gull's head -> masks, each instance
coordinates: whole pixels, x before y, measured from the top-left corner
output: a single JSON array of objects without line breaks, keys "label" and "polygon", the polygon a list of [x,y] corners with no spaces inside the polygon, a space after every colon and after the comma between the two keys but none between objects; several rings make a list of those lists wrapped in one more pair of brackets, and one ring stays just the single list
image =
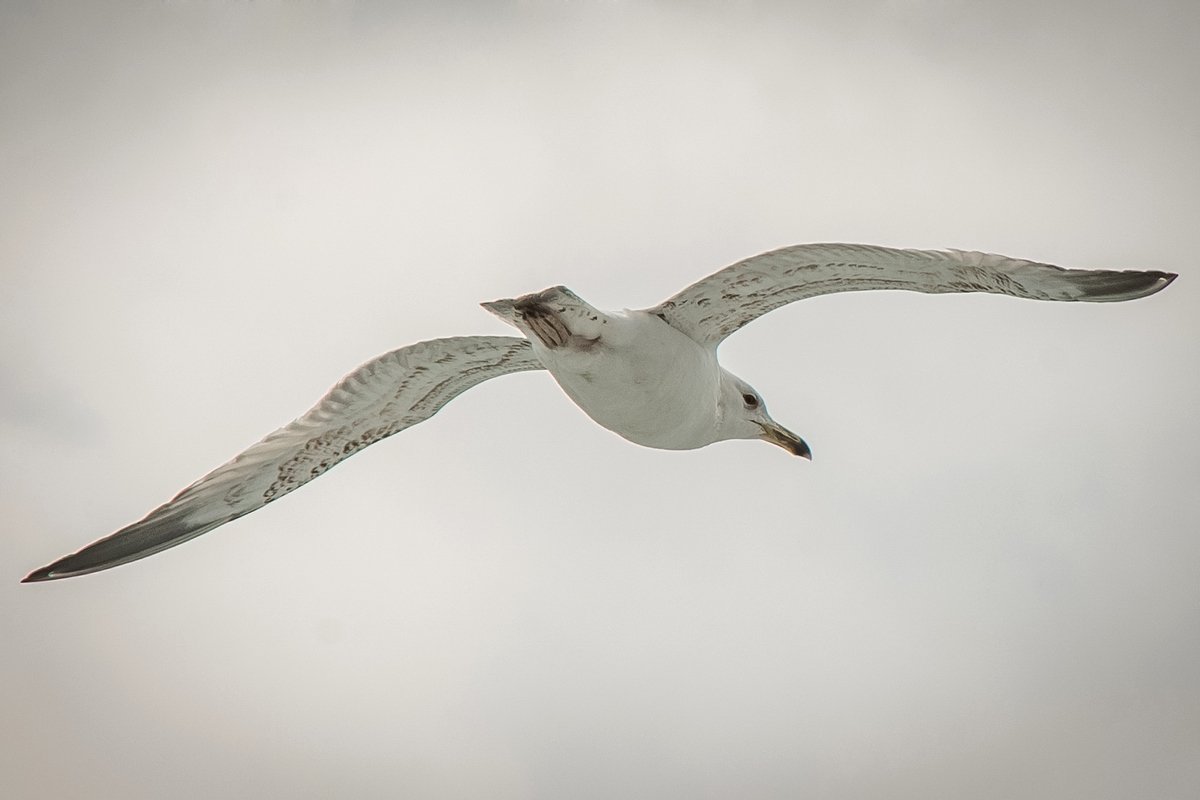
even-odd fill
[{"label": "gull's head", "polygon": [[812,460],[811,451],[803,439],[775,422],[768,413],[761,395],[745,381],[722,369],[718,414],[719,420],[719,440],[738,439],[759,439],[781,447],[791,453]]}]

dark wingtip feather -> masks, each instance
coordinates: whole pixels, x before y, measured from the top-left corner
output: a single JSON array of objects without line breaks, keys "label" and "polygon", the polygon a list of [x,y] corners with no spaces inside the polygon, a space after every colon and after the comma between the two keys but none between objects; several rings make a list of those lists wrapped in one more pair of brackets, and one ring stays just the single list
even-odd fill
[{"label": "dark wingtip feather", "polygon": [[33,571],[20,581],[26,583],[41,582],[66,577],[66,574],[55,574],[54,570],[58,563],[58,562]]},{"label": "dark wingtip feather", "polygon": [[1144,296],[1158,292],[1165,288],[1169,285],[1178,277],[1178,273],[1170,273],[1158,271],[1149,271],[1142,273],[1146,278],[1144,289],[1138,296]]},{"label": "dark wingtip feather", "polygon": [[1158,292],[1165,288],[1176,278],[1178,274],[1159,271],[1097,271],[1094,278],[1086,288],[1085,299],[1097,301],[1123,301],[1147,296]]},{"label": "dark wingtip feather", "polygon": [[94,573],[135,561],[187,541],[241,515],[228,515],[201,523],[195,523],[181,519],[177,509],[168,505],[159,508],[145,518],[29,574],[21,583],[62,579]]},{"label": "dark wingtip feather", "polygon": [[98,571],[122,563],[118,561],[111,563],[90,563],[87,557],[88,547],[80,551],[63,557],[46,566],[31,572],[20,583],[32,583],[63,579]]}]

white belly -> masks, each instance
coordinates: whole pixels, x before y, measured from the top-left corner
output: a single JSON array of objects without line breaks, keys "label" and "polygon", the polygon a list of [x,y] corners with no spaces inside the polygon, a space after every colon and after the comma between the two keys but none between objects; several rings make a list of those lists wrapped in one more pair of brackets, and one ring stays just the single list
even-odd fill
[{"label": "white belly", "polygon": [[608,315],[600,339],[587,349],[547,348],[533,339],[534,350],[568,396],[598,424],[639,445],[662,449],[695,449],[716,440],[719,374],[715,351],[703,347],[655,316],[641,312],[628,312]]}]

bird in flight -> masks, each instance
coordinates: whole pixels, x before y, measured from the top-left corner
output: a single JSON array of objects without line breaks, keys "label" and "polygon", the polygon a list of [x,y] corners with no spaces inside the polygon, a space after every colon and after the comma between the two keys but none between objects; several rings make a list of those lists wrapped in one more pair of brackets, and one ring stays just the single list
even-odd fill
[{"label": "bird in flight", "polygon": [[1078,270],[979,252],[914,250],[850,244],[805,244],[779,249],[742,260],[695,283],[652,309],[600,312],[561,285],[517,298],[484,303],[484,307],[517,329],[523,336],[465,336],[428,340],[397,349],[364,364],[337,383],[312,409],[203,477],[139,521],[29,574],[22,582],[46,581],[102,571],[165,550],[256,510],[303,485],[365,447],[429,418],[456,396],[485,380],[516,372],[546,369],[575,404],[598,424],[641,446],[684,451],[731,439],[761,439],[807,459],[812,453],[802,438],[772,420],[758,391],[720,365],[716,349],[725,338],[761,315],[794,301],[836,292],[883,289],[938,293],[993,293],[1038,300],[1104,302],[1138,299],[1164,289],[1177,275],[1158,271]]}]

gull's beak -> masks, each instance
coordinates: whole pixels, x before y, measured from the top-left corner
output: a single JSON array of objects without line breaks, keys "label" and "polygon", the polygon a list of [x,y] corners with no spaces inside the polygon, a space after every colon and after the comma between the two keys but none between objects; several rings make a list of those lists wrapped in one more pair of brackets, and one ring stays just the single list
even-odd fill
[{"label": "gull's beak", "polygon": [[812,456],[810,448],[805,441],[795,434],[773,422],[763,423],[756,423],[764,430],[759,438],[763,440],[781,447],[794,455],[811,460]]}]

